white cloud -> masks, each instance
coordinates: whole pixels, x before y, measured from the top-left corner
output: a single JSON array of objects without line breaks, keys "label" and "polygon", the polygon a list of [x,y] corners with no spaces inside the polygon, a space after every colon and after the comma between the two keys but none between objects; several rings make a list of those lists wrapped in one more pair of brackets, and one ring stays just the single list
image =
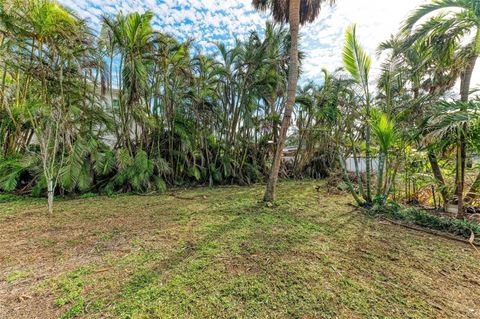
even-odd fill
[{"label": "white cloud", "polygon": [[[314,23],[303,28],[301,32],[304,39],[303,44],[304,50],[307,54],[305,65],[321,65],[323,60],[327,60],[324,66],[331,70],[341,66],[341,55],[344,39],[344,31],[346,27],[354,23],[357,25],[357,35],[361,43],[374,60],[373,71],[378,70],[380,63],[375,55],[377,46],[380,42],[389,38],[391,34],[397,31],[402,21],[412,9],[416,7],[424,1],[420,0],[387,1],[383,0],[376,1],[366,0],[360,1],[352,0],[339,0],[333,8],[324,8],[319,18]],[[321,70],[310,68],[307,73],[309,77],[314,77],[319,75]]]},{"label": "white cloud", "polygon": [[[336,5],[332,8],[323,8],[319,18],[313,23],[304,27],[301,31],[302,37],[302,48],[307,55],[304,65],[304,80],[321,77],[321,68],[325,67],[331,71],[342,66],[342,52],[345,28],[353,23],[357,24],[357,35],[362,45],[371,56],[373,60],[372,73],[374,77],[378,75],[381,63],[381,59],[376,56],[376,50],[379,43],[387,39],[399,30],[402,22],[409,14],[413,10],[427,1],[423,0],[404,0],[400,1],[388,0],[338,0]],[[474,74],[472,83],[475,87],[480,85],[480,68],[477,64]]]},{"label": "white cloud", "polygon": [[[256,12],[251,5],[251,0],[112,0],[106,5],[104,0],[57,0],[61,3],[72,9],[81,17],[89,20],[95,29],[99,28],[100,14],[114,14],[120,10],[127,12],[152,10],[155,15],[154,21],[156,28],[173,35],[182,40],[195,36],[197,43],[201,45],[207,50],[213,48],[208,43],[219,40],[228,43],[232,43],[232,36],[242,37],[254,28],[261,29],[267,17],[265,14]],[[374,60],[373,69],[373,75],[378,74],[380,63],[379,59],[375,56],[378,44],[397,31],[403,19],[416,7],[426,1],[422,0],[337,0],[337,4],[332,8],[324,6],[317,20],[313,23],[302,28],[302,50],[307,54],[304,64],[303,80],[316,79],[321,78],[321,67],[333,70],[341,66],[341,54],[344,38],[344,28],[353,23],[357,23],[357,33],[362,44]],[[474,85],[480,85],[480,66],[477,66],[473,80]]]}]

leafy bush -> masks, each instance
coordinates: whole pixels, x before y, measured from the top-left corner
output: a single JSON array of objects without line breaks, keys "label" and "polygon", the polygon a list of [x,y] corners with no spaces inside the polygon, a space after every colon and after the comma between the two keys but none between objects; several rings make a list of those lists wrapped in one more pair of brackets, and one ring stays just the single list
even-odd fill
[{"label": "leafy bush", "polygon": [[369,211],[370,215],[387,217],[392,219],[404,221],[408,223],[413,224],[430,229],[444,232],[468,238],[470,238],[472,231],[476,238],[480,238],[480,225],[475,223],[470,222],[464,219],[456,219],[445,217],[432,215],[425,211],[417,209],[412,207],[404,208],[395,203],[389,203],[383,206],[376,205]]},{"label": "leafy bush", "polygon": [[79,198],[84,199],[86,199],[90,198],[97,197],[97,194],[95,193],[88,192],[90,193],[85,193],[79,196]]},{"label": "leafy bush", "polygon": [[22,198],[22,197],[17,195],[11,194],[0,194],[0,203],[3,203],[16,201]]},{"label": "leafy bush", "polygon": [[18,155],[13,157],[5,158],[0,158],[0,191],[10,192],[14,190],[19,186],[21,179],[22,175],[28,174],[35,175],[39,171],[38,166],[38,158],[35,156],[22,156]]}]

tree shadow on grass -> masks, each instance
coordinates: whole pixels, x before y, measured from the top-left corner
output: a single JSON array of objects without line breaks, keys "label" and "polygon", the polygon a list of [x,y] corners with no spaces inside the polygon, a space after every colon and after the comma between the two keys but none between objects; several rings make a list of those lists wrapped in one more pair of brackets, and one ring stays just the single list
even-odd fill
[{"label": "tree shadow on grass", "polygon": [[[232,218],[227,222],[208,227],[203,236],[197,240],[187,241],[180,250],[167,258],[147,265],[141,265],[130,277],[123,286],[121,292],[117,297],[119,301],[114,312],[118,314],[153,311],[162,299],[166,302],[178,299],[185,289],[190,291],[193,295],[200,292],[204,289],[216,289],[206,287],[212,284],[217,285],[224,284],[228,286],[235,274],[229,272],[228,264],[233,260],[241,264],[243,269],[251,275],[257,271],[266,271],[270,262],[275,262],[275,256],[287,255],[295,250],[296,246],[308,241],[312,234],[326,232],[323,226],[308,219],[287,211],[280,209],[273,210],[265,207],[261,204],[242,205],[241,213],[223,210],[223,215],[227,215]],[[198,282],[202,280],[218,280],[212,283]],[[216,302],[207,298],[207,302]],[[208,297],[201,294],[200,298]],[[216,210],[215,214],[222,214]]]}]

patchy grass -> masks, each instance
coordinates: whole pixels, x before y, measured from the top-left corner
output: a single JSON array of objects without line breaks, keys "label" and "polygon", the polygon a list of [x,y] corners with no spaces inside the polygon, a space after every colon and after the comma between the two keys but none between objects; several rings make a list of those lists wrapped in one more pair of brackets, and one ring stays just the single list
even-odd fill
[{"label": "patchy grass", "polygon": [[27,278],[32,275],[32,272],[29,270],[17,270],[10,273],[6,276],[6,282],[10,284],[17,281],[22,279]]},{"label": "patchy grass", "polygon": [[153,196],[139,196],[95,197],[57,202],[54,215],[48,215],[43,201],[17,201],[0,204],[0,211],[7,210],[9,214],[1,215],[0,254],[0,296],[0,318],[72,318],[76,317],[101,318],[480,318],[479,254],[466,245],[391,225],[355,212],[349,196],[319,193],[314,188],[319,182],[289,182],[280,183],[278,201],[271,209],[259,201],[263,191],[263,186],[245,187],[205,188]]}]

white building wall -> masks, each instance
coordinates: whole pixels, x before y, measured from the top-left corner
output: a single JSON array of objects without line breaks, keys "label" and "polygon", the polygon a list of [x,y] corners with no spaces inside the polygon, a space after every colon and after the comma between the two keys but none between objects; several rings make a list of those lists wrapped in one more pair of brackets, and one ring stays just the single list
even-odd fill
[{"label": "white building wall", "polygon": [[[350,157],[346,159],[346,168],[348,172],[355,172],[355,162],[353,157]],[[363,157],[358,157],[357,160],[358,164],[359,172],[363,173],[366,172],[366,159]],[[371,166],[371,171],[376,173],[378,165],[379,161],[375,158],[371,158],[370,160]]]}]

